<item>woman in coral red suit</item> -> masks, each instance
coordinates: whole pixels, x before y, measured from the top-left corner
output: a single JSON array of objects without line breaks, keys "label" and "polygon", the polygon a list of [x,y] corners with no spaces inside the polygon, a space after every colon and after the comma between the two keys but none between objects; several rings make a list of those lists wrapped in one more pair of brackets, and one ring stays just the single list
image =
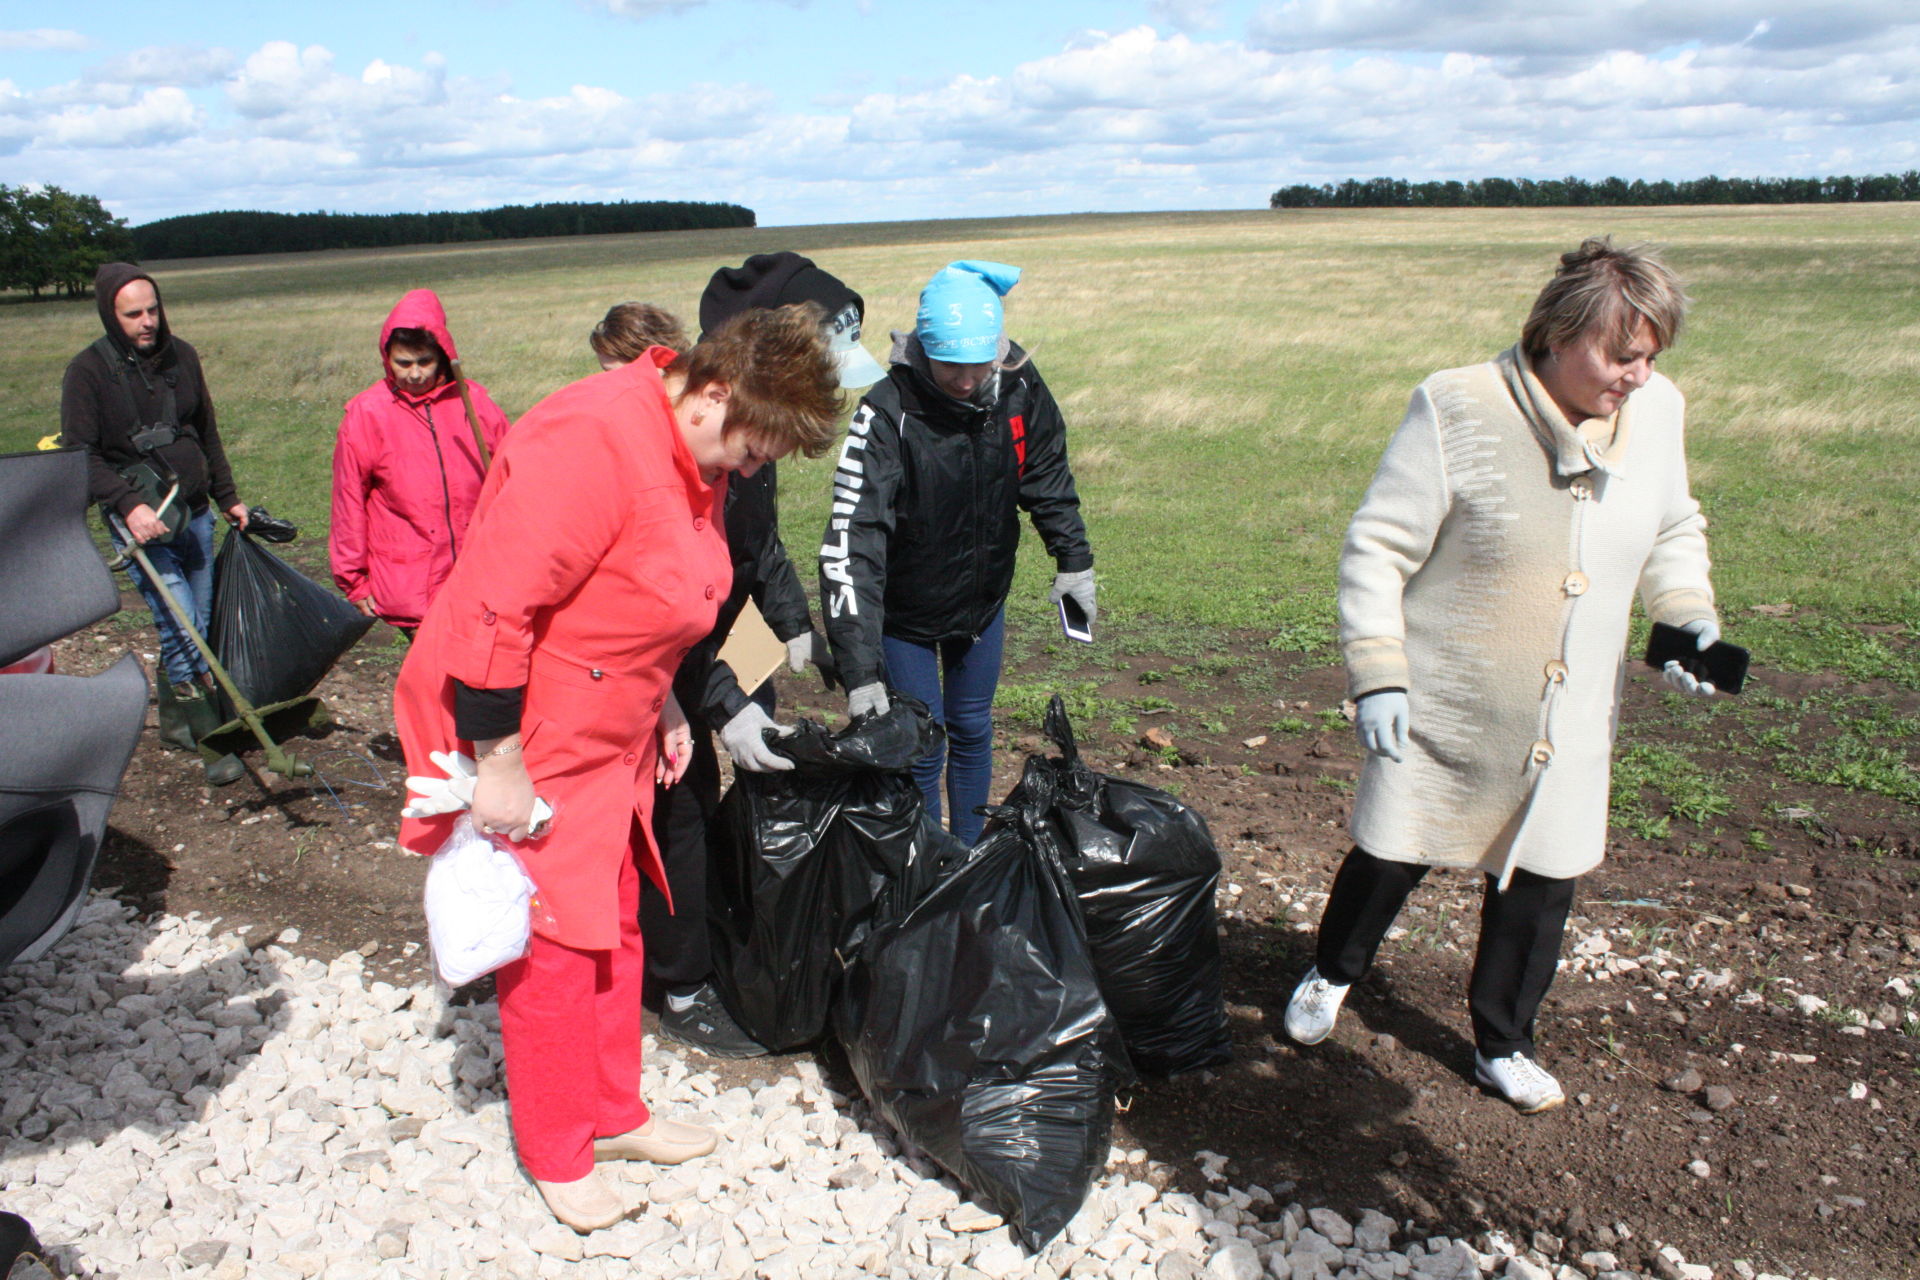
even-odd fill
[{"label": "woman in coral red suit", "polygon": [[[656,781],[672,784],[685,769],[691,741],[670,685],[681,656],[710,630],[732,574],[721,520],[728,472],[745,474],[796,449],[816,457],[830,445],[841,407],[838,380],[814,307],[749,312],[682,355],[654,347],[637,362],[562,388],[518,421],[488,475],[464,550],[428,612],[396,686],[395,716],[411,773],[433,775],[431,752],[463,750],[478,760],[472,819],[480,831],[512,838],[537,889],[530,954],[497,972],[508,1089],[518,1155],[557,1218],[581,1232],[614,1223],[627,1211],[618,1193],[594,1171],[596,1161],[638,1159],[676,1163],[712,1149],[713,1133],[652,1116],[640,1098],[642,944],[636,918],[641,873],[666,890],[648,820]],[[433,854],[449,836],[453,814],[403,822],[401,842],[415,853]],[[543,834],[526,838],[536,791],[556,812]]]}]

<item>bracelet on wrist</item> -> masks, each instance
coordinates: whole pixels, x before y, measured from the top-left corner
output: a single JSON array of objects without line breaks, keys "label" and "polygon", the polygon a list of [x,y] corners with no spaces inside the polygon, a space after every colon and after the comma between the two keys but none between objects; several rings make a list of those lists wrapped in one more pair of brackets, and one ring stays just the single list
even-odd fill
[{"label": "bracelet on wrist", "polygon": [[481,761],[518,753],[522,750],[522,743],[517,736],[502,741],[480,756]]}]

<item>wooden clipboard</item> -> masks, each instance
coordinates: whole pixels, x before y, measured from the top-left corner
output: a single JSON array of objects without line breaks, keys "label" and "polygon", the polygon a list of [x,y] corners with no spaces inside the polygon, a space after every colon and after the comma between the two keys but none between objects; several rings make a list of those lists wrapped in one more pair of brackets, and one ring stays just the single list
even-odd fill
[{"label": "wooden clipboard", "polygon": [[776,637],[751,599],[745,603],[717,656],[731,668],[742,690],[750,694],[769,678],[787,659],[786,644]]}]

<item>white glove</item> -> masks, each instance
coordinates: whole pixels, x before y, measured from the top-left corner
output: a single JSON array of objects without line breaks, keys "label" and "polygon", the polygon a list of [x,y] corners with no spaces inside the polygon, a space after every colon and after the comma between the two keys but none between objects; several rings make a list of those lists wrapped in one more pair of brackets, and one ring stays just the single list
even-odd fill
[{"label": "white glove", "polygon": [[884,684],[880,682],[872,682],[850,691],[848,698],[848,714],[850,719],[858,720],[870,714],[885,715],[891,707]]},{"label": "white glove", "polygon": [[[1706,697],[1717,693],[1716,687],[1710,682],[1699,679],[1685,669],[1678,660],[1668,660],[1662,671],[1664,681],[1673,689],[1691,695]],[[1697,650],[1704,651],[1719,641],[1721,633],[1717,623],[1711,619],[1701,619],[1681,625],[1679,629],[1695,636]]]},{"label": "white glove", "polygon": [[778,724],[757,704],[750,702],[720,729],[720,738],[737,768],[757,773],[786,771],[794,768],[794,762],[774,752],[765,741],[764,730],[772,729],[779,736],[789,736],[797,731],[792,727]]},{"label": "white glove", "polygon": [[[431,752],[429,759],[446,773],[446,777],[408,776],[405,781],[409,792],[408,803],[400,812],[406,818],[428,818],[470,809],[477,779],[472,758],[461,751]],[[542,835],[553,816],[553,810],[547,802],[536,797],[528,833],[529,838]]]},{"label": "white glove", "polygon": [[430,760],[446,773],[446,777],[408,776],[405,781],[410,794],[408,804],[402,811],[402,816],[409,818],[427,818],[464,810],[470,808],[477,777],[472,758],[462,752],[437,752],[430,753]]},{"label": "white glove", "polygon": [[820,673],[826,688],[833,689],[839,684],[838,668],[825,639],[817,630],[811,630],[786,641],[789,670],[797,676],[810,661]]},{"label": "white glove", "polygon": [[1090,568],[1085,570],[1057,573],[1049,597],[1051,603],[1057,606],[1063,597],[1071,597],[1085,614],[1088,624],[1092,624],[1096,617],[1094,571]]},{"label": "white glove", "polygon": [[1355,725],[1360,744],[1371,754],[1401,762],[1409,741],[1410,709],[1408,694],[1404,691],[1389,690],[1368,694],[1357,703]]}]

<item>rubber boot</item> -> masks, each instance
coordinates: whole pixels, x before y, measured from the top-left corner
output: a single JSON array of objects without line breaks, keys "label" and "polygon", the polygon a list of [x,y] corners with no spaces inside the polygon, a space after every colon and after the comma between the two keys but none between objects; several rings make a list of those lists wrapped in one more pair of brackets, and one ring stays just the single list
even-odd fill
[{"label": "rubber boot", "polygon": [[188,704],[198,697],[197,691],[187,692],[193,686],[180,686],[182,692],[176,693],[175,687],[163,674],[155,683],[158,726],[158,735],[164,743],[186,750],[195,749],[196,741],[188,711]]},{"label": "rubber boot", "polygon": [[[222,723],[212,700],[211,690],[201,687],[190,701],[183,702],[196,744],[220,728]],[[217,753],[203,745],[199,747],[208,783],[214,786],[224,786],[236,781],[245,774],[245,767],[237,755]]]}]

